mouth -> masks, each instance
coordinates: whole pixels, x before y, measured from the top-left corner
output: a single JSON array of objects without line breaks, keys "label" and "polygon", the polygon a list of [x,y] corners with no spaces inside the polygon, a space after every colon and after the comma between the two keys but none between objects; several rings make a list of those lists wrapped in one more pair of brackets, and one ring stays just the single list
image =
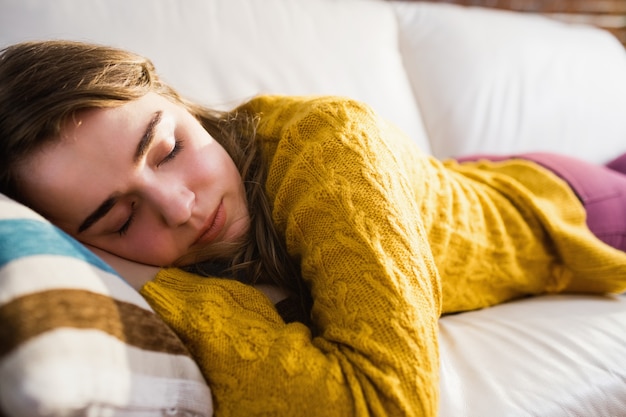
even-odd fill
[{"label": "mouth", "polygon": [[207,219],[193,245],[209,243],[215,240],[219,236],[222,231],[226,222],[226,213],[224,208],[223,201],[220,202],[217,208]]}]

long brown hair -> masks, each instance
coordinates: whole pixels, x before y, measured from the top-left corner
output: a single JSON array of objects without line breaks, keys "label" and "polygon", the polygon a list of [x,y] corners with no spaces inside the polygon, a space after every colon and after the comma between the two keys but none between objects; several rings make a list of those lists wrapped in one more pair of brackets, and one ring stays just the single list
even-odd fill
[{"label": "long brown hair", "polygon": [[[209,109],[184,99],[171,87],[161,80],[150,60],[129,51],[101,45],[70,41],[22,42],[4,49],[0,54],[0,192],[25,204],[30,204],[20,193],[19,165],[31,155],[46,144],[59,138],[64,122],[81,110],[120,106],[126,102],[138,99],[150,92],[157,93],[187,108],[201,123],[211,136],[223,146],[238,167],[244,182],[251,220],[249,231],[243,241],[233,247],[213,247],[187,256],[184,260],[198,265],[195,272],[203,272],[203,261],[215,262],[222,265],[221,273],[232,274],[249,283],[268,282],[302,294],[298,270],[285,249],[284,240],[278,237],[271,219],[271,207],[265,192],[266,165],[255,135],[256,115],[239,111],[221,112]],[[205,273],[216,273],[215,268],[207,267]]]}]

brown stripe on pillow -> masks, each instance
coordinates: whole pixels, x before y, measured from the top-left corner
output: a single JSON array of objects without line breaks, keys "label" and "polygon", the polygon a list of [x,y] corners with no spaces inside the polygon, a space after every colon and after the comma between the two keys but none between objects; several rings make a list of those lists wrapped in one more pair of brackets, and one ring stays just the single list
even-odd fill
[{"label": "brown stripe on pillow", "polygon": [[152,312],[139,307],[133,304],[117,300],[107,296],[83,290],[65,289],[56,289],[29,294],[13,299],[0,307],[0,358],[2,358],[22,343],[43,333],[61,327],[101,330],[128,344],[144,350],[191,356],[171,329]]}]

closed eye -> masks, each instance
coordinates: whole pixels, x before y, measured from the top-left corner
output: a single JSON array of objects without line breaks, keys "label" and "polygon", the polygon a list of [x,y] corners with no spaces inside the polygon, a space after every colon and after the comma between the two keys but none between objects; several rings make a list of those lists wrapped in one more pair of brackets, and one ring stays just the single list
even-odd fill
[{"label": "closed eye", "polygon": [[116,232],[117,233],[122,237],[126,234],[134,220],[135,214],[135,205],[134,201],[131,205],[131,212],[129,216],[125,222]]},{"label": "closed eye", "polygon": [[176,140],[174,146],[170,152],[157,164],[157,166],[161,166],[161,165],[170,161],[174,159],[184,147],[183,144],[181,140]]}]

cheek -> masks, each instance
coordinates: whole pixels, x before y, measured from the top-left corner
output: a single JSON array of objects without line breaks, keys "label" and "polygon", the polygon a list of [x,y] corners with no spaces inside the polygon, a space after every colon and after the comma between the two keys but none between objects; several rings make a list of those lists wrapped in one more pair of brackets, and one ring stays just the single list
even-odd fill
[{"label": "cheek", "polygon": [[184,180],[187,186],[195,192],[210,191],[213,187],[218,187],[222,182],[224,170],[224,164],[222,159],[218,157],[217,152],[211,152],[201,148],[198,152],[190,152],[190,157],[183,162],[185,171],[185,176]]},{"label": "cheek", "polygon": [[127,239],[124,245],[124,249],[131,256],[126,256],[140,262],[160,266],[168,265],[182,255],[176,244],[177,238],[168,231],[156,227],[154,228],[137,228],[131,239]]},{"label": "cheek", "polygon": [[198,178],[202,178],[212,174],[215,167],[219,162],[219,159],[215,157],[217,152],[211,152],[211,146],[207,146],[188,153],[189,157],[187,161],[185,161],[188,172],[192,177]]}]

